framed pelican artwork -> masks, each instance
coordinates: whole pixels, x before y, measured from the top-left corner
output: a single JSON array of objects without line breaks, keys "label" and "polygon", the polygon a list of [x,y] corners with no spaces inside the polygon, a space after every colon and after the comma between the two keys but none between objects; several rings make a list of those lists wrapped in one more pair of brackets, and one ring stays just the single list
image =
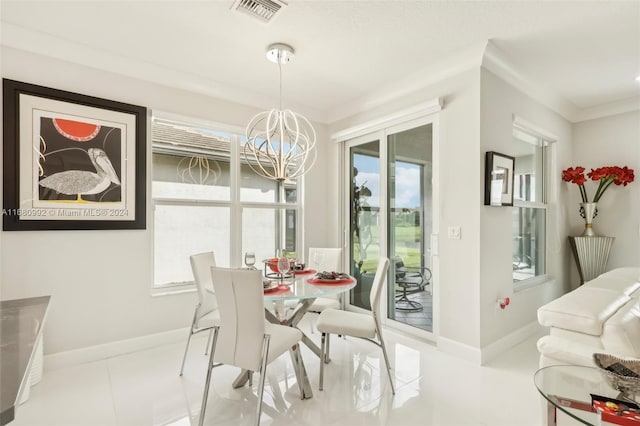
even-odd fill
[{"label": "framed pelican artwork", "polygon": [[143,107],[7,79],[3,79],[3,164],[4,168],[3,227],[4,231],[40,230],[146,229],[146,132],[147,110]]}]

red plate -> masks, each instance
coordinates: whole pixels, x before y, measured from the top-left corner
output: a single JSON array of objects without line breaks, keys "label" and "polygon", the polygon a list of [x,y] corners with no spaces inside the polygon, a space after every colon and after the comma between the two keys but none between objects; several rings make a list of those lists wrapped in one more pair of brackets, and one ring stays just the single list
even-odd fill
[{"label": "red plate", "polygon": [[269,292],[274,290],[278,288],[278,283],[274,282],[271,282],[268,287],[263,287],[263,291],[265,292]]},{"label": "red plate", "polygon": [[265,289],[264,288],[264,293],[266,293],[271,296],[272,295],[281,293],[285,293],[291,291],[289,286],[290,285],[273,283],[276,286]]}]

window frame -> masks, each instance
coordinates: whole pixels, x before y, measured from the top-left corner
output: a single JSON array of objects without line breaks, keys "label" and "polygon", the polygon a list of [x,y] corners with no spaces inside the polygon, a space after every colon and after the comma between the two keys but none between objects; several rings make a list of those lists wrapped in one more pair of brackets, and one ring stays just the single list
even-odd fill
[{"label": "window frame", "polygon": [[[152,111],[150,123],[151,147],[150,163],[151,187],[153,183],[154,157],[153,125],[158,121],[174,123],[183,126],[208,129],[214,131],[230,134],[230,155],[229,159],[230,171],[230,191],[229,200],[207,200],[184,198],[155,197],[152,188],[149,192],[153,211],[151,222],[152,236],[151,252],[152,262],[150,285],[153,296],[182,293],[195,291],[195,285],[193,281],[176,282],[156,284],[155,237],[156,233],[155,210],[157,205],[172,205],[206,207],[219,207],[228,208],[230,215],[229,266],[233,268],[243,267],[242,240],[243,242],[242,221],[244,208],[259,208],[273,210],[285,220],[287,210],[294,210],[296,215],[295,230],[295,245],[298,252],[304,252],[303,237],[304,222],[303,211],[304,175],[295,179],[297,192],[295,202],[287,202],[286,198],[287,190],[284,183],[278,182],[276,191],[277,197],[282,202],[241,201],[241,166],[243,162],[240,148],[244,138],[244,129],[234,126],[157,111]],[[277,248],[286,241],[286,235],[274,236]],[[255,267],[260,267],[258,262]]]},{"label": "window frame", "polygon": [[538,139],[542,148],[542,186],[541,195],[542,201],[531,201],[521,200],[514,198],[513,209],[529,208],[544,211],[544,230],[545,234],[544,249],[544,263],[545,271],[543,274],[517,281],[513,280],[513,288],[515,293],[549,281],[550,277],[549,268],[549,236],[549,191],[551,179],[551,168],[553,151],[552,146],[556,142],[557,138],[542,130],[536,126],[514,116],[512,127],[512,139],[514,129],[520,131]]}]

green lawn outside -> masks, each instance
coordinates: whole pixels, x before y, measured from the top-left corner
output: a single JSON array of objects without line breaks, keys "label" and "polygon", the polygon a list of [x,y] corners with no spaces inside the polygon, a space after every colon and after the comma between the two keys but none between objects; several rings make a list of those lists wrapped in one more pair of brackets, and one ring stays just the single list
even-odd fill
[{"label": "green lawn outside", "polygon": [[[421,265],[419,242],[422,231],[419,226],[398,226],[395,228],[396,244],[395,256],[401,257],[404,262],[405,266],[416,267],[420,267]],[[372,242],[368,248],[365,256],[363,256],[363,262],[362,271],[374,272],[376,268],[380,250],[377,244],[379,232],[377,227],[371,227],[371,232]],[[356,239],[354,242],[354,259],[360,259],[359,246]]]}]

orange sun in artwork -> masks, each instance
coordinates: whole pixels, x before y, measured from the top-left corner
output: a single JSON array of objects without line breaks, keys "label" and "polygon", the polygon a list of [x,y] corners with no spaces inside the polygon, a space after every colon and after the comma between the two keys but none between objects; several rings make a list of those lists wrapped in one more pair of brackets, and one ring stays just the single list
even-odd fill
[{"label": "orange sun in artwork", "polygon": [[57,118],[52,120],[57,131],[66,138],[79,142],[84,142],[92,140],[97,135],[100,130],[100,125]]}]

